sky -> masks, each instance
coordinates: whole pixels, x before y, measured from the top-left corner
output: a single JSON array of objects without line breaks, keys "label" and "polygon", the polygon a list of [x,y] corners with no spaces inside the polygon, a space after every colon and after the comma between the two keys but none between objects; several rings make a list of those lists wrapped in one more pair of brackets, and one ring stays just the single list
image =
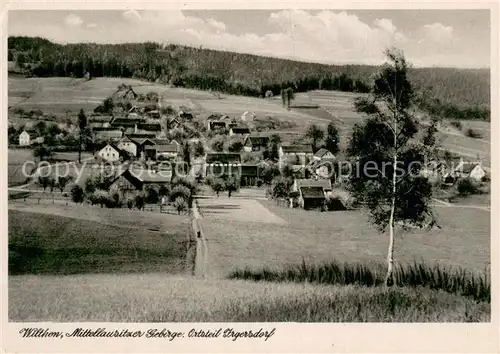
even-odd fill
[{"label": "sky", "polygon": [[427,67],[488,68],[490,61],[490,10],[287,10],[171,10],[163,11],[141,10],[103,10],[81,11],[51,10],[9,10],[8,27],[9,35],[41,36],[59,43],[73,43],[84,42],[107,43],[141,42],[148,41],[189,45],[193,46],[330,64],[358,64],[379,65],[384,61],[384,49],[394,46],[403,50],[407,59],[414,67]]}]

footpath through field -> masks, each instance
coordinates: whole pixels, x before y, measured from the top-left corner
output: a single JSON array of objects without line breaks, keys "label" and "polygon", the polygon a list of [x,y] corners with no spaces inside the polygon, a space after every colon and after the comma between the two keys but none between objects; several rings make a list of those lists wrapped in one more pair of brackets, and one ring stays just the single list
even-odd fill
[{"label": "footpath through field", "polygon": [[[220,195],[220,197],[212,197],[206,196],[197,198],[193,207],[193,226],[195,233],[199,232],[197,239],[197,246],[195,272],[197,276],[208,278],[218,278],[227,276],[227,269],[232,267],[225,262],[236,256],[247,247],[242,244],[239,250],[234,243],[243,235],[251,236],[253,231],[249,232],[249,228],[259,229],[261,233],[265,233],[267,227],[282,227],[287,225],[286,221],[273,213],[255,199],[240,197],[229,197]],[[233,230],[234,235],[227,235],[227,226]],[[234,230],[229,226],[235,224]],[[222,225],[224,229],[218,229]]]}]

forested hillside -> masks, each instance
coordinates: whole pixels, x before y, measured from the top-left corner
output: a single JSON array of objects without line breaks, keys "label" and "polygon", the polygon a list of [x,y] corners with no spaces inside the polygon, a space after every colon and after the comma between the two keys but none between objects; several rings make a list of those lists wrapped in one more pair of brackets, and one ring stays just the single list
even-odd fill
[{"label": "forested hillside", "polygon": [[[274,95],[279,94],[282,88],[293,87],[297,93],[316,89],[361,92],[369,91],[370,76],[375,72],[376,67],[360,65],[329,65],[302,62],[245,54],[174,45],[163,46],[155,43],[137,43],[113,45],[81,44],[60,45],[39,37],[8,37],[8,60],[16,63],[18,68],[26,75],[39,77],[62,76],[82,77],[87,72],[93,77],[133,77],[172,84],[176,86],[251,96],[264,96],[269,89]],[[412,79],[419,91],[420,107],[429,112],[451,119],[472,119],[489,120],[490,88],[490,72],[486,69],[479,70],[436,68],[412,69]]]}]

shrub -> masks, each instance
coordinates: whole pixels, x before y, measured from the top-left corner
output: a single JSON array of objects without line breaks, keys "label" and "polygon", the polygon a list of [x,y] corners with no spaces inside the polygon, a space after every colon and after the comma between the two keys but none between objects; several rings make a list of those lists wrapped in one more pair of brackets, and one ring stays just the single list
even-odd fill
[{"label": "shrub", "polygon": [[452,126],[459,130],[462,130],[462,123],[459,121],[451,121],[450,124]]},{"label": "shrub", "polygon": [[189,188],[183,185],[177,185],[173,187],[169,196],[170,201],[175,201],[176,199],[180,197],[184,199],[185,200],[189,200],[191,196],[191,192],[190,192]]},{"label": "shrub", "polygon": [[470,128],[466,131],[465,135],[468,137],[477,139],[482,138],[482,137],[481,133]]},{"label": "shrub", "polygon": [[142,210],[144,208],[145,202],[145,196],[141,193],[135,197],[135,205],[137,209]]},{"label": "shrub", "polygon": [[458,181],[457,186],[457,191],[459,195],[464,197],[465,196],[471,195],[479,193],[479,191],[478,187],[474,181],[469,178],[465,178]]},{"label": "shrub", "polygon": [[146,198],[146,202],[155,204],[158,203],[159,198],[159,194],[160,190],[159,186],[154,184],[150,184],[152,185],[147,185],[145,188]]},{"label": "shrub", "polygon": [[71,187],[70,192],[72,201],[76,203],[82,203],[84,200],[84,192],[82,188],[79,185],[75,184]]},{"label": "shrub", "polygon": [[174,207],[177,211],[180,216],[181,212],[185,211],[188,209],[188,205],[186,201],[183,197],[178,197],[174,200],[173,205]]}]

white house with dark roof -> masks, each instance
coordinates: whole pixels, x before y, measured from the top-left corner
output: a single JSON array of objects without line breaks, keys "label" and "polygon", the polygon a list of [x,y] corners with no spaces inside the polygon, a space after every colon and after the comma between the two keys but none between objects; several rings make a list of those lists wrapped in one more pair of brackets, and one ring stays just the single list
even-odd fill
[{"label": "white house with dark roof", "polygon": [[453,174],[456,178],[470,178],[478,182],[481,181],[484,176],[486,176],[486,172],[481,165],[481,163],[475,162],[463,162],[454,169]]},{"label": "white house with dark roof", "polygon": [[102,159],[108,162],[119,162],[125,160],[129,158],[129,153],[119,148],[116,145],[109,143],[96,153]]}]

